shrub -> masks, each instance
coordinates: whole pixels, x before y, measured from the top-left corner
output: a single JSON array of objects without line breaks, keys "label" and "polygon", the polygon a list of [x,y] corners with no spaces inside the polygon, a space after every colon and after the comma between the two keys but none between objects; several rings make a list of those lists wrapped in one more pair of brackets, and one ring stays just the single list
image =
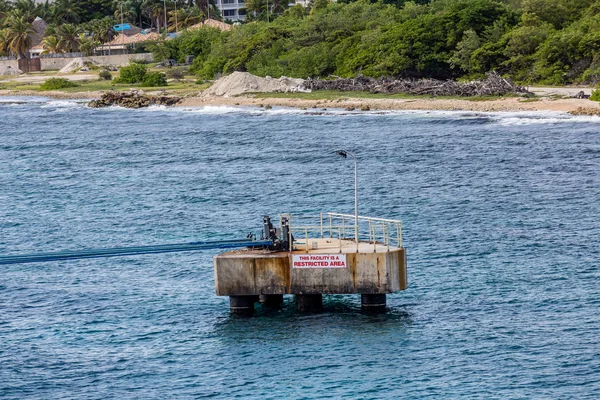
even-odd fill
[{"label": "shrub", "polygon": [[56,90],[66,88],[74,87],[78,86],[78,85],[67,79],[63,78],[51,78],[47,80],[40,86],[41,91],[42,90]]},{"label": "shrub", "polygon": [[133,84],[138,83],[144,81],[147,71],[147,67],[144,65],[136,63],[132,63],[128,66],[124,67],[120,69],[120,73],[119,77],[114,82],[120,83]]},{"label": "shrub", "polygon": [[102,80],[112,80],[112,76],[110,72],[107,70],[101,70],[99,73],[99,79]]},{"label": "shrub", "polygon": [[184,68],[172,68],[168,70],[167,69],[166,74],[167,78],[172,79],[179,81],[183,80],[188,69]]},{"label": "shrub", "polygon": [[150,87],[167,86],[168,84],[165,77],[166,76],[162,73],[156,72],[153,72],[146,74],[142,82],[142,86],[146,87]]},{"label": "shrub", "polygon": [[600,103],[600,89],[596,90],[592,90],[592,91],[591,95],[589,99],[595,101],[599,101]]}]

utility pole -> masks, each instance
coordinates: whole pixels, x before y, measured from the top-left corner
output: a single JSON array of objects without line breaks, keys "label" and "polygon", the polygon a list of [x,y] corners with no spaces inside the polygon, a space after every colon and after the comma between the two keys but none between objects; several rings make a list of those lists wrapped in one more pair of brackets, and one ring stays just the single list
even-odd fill
[{"label": "utility pole", "polygon": [[120,4],[121,22],[121,28],[122,42],[123,50],[126,54],[127,53],[125,43],[124,24],[123,5],[123,1],[121,1]]}]

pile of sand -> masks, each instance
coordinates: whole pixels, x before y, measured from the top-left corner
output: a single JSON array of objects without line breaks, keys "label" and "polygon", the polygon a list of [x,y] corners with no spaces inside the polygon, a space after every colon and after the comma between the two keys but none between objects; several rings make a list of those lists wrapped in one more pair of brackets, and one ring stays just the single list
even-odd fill
[{"label": "pile of sand", "polygon": [[13,69],[11,66],[8,66],[4,67],[0,67],[0,76],[5,75],[19,75],[24,74],[22,73],[24,72],[17,68]]},{"label": "pile of sand", "polygon": [[89,67],[93,66],[93,63],[89,61],[85,61],[81,58],[75,58],[71,61],[61,69],[60,69],[59,73],[70,73],[80,71],[89,71]]},{"label": "pile of sand", "polygon": [[256,76],[246,72],[235,72],[227,76],[221,78],[214,82],[212,86],[203,93],[203,96],[216,96],[231,97],[247,93],[270,92],[291,92],[306,91],[303,85],[305,80],[283,77],[276,79],[268,77],[264,78]]}]

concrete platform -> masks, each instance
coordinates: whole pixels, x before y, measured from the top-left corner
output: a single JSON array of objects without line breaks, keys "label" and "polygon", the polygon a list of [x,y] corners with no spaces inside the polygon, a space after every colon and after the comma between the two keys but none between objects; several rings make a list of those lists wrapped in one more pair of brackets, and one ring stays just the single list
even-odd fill
[{"label": "concrete platform", "polygon": [[404,248],[390,247],[377,243],[360,242],[358,246],[354,241],[325,238],[308,239],[308,250],[304,238],[294,242],[294,252],[272,252],[260,250],[236,250],[217,255],[214,259],[214,267],[216,294],[220,296],[247,296],[277,294],[294,294],[298,295],[325,294],[382,294],[393,293],[407,288],[406,250]]}]

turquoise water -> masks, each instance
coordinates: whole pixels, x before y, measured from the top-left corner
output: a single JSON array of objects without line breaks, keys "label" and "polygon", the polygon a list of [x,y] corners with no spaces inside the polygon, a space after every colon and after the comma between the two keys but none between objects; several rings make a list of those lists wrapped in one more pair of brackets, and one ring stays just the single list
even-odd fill
[{"label": "turquoise water", "polygon": [[230,316],[227,299],[214,296],[212,251],[4,266],[0,275],[0,397],[8,399],[91,398],[367,398],[497,398],[596,399],[600,391],[600,239],[600,119],[553,114],[428,112],[346,113],[335,109],[319,115],[299,110],[214,107],[181,109],[88,109],[81,103],[40,98],[0,98],[0,254],[187,241],[243,238],[250,231],[259,232],[262,215],[286,212],[353,211],[353,165],[330,154],[341,146],[359,154],[360,214],[402,219],[409,264],[409,290],[388,296],[389,311],[381,315],[361,314],[358,296],[325,296],[323,314],[298,314],[291,296],[281,311],[258,310],[253,319]]}]

